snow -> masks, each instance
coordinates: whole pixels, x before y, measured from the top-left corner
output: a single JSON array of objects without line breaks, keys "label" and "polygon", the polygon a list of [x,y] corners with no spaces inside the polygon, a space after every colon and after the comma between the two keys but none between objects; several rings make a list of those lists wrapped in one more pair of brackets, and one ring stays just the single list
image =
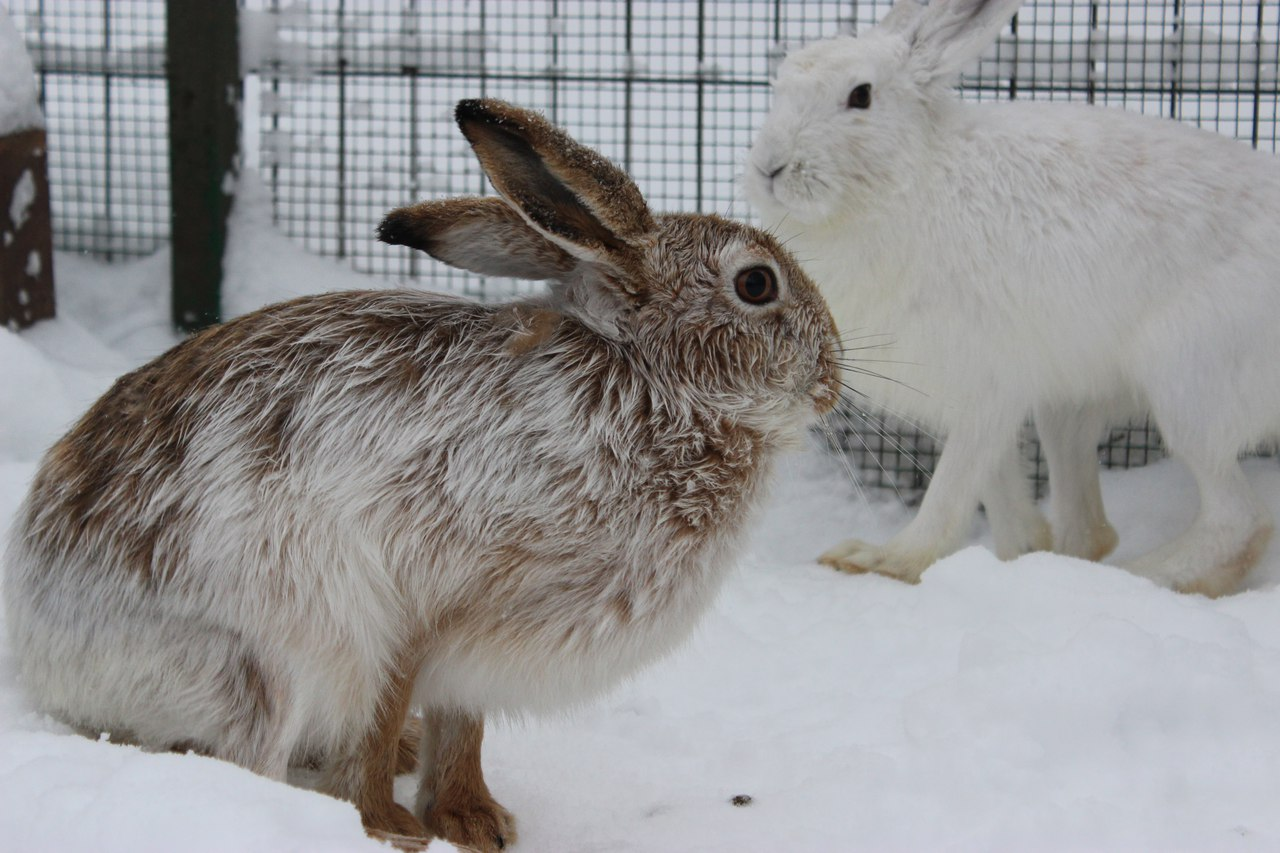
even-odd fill
[{"label": "snow", "polygon": [[0,7],[0,137],[24,130],[44,126],[43,118],[39,109],[37,84],[33,66],[25,48],[22,37],[4,7]]},{"label": "snow", "polygon": [[[520,851],[1062,850],[1275,849],[1280,846],[1280,622],[1280,546],[1272,548],[1241,594],[1216,601],[1170,593],[1112,567],[1039,553],[1002,564],[987,551],[988,533],[976,523],[972,546],[932,567],[917,587],[874,576],[841,576],[812,563],[813,555],[843,536],[883,540],[911,514],[888,497],[862,496],[833,459],[816,448],[787,459],[741,564],[690,644],[585,710],[561,717],[491,725],[486,741],[486,773],[495,795],[520,821]],[[278,784],[221,762],[192,755],[155,754],[83,737],[31,709],[15,681],[15,661],[0,638],[0,832],[7,849],[111,851],[194,850],[387,850],[364,837],[354,808],[299,786]],[[164,297],[169,257],[163,253],[130,265],[103,266],[76,255],[58,256],[60,317],[19,334],[0,332],[0,536],[25,492],[40,454],[116,376],[174,344]],[[296,249],[273,231],[259,183],[243,175],[229,239],[227,299],[234,312],[317,289],[369,286],[369,281]],[[1168,460],[1141,470],[1105,473],[1104,487],[1124,559],[1173,534],[1197,509],[1189,476]],[[1264,458],[1247,462],[1247,475],[1280,516],[1280,465]],[[396,788],[403,802],[412,799],[412,781],[404,776]]]},{"label": "snow", "polygon": [[21,174],[13,189],[8,210],[9,218],[15,231],[20,230],[30,214],[30,208],[36,197],[36,186],[34,176],[30,169],[26,169]]}]

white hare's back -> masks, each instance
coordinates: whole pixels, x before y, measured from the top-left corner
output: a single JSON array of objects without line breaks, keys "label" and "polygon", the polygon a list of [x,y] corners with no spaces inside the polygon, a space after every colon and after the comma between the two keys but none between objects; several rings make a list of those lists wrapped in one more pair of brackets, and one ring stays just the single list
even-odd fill
[{"label": "white hare's back", "polygon": [[[1201,131],[1174,126],[1150,128],[1157,120],[1097,107],[1019,103],[965,107],[960,114],[977,113],[966,133],[937,152],[912,192],[873,201],[866,215],[806,225],[783,222],[778,227],[820,284],[842,329],[886,343],[885,358],[901,360],[882,371],[895,382],[857,376],[854,381],[872,402],[945,428],[956,407],[975,403],[1029,407],[1033,401],[1097,397],[1140,400],[1147,376],[1141,365],[1177,350],[1200,348],[1205,370],[1242,370],[1250,357],[1240,349],[1252,340],[1257,364],[1240,378],[1265,398],[1269,381],[1280,395],[1280,358],[1261,358],[1280,342],[1252,327],[1261,319],[1280,316],[1280,176],[1273,158]],[[1275,404],[1246,417],[1257,430],[1280,413]]]}]

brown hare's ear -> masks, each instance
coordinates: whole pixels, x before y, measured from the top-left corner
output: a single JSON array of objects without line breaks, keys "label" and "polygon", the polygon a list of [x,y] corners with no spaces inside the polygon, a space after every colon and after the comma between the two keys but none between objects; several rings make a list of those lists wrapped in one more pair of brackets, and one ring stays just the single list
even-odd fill
[{"label": "brown hare's ear", "polygon": [[[536,113],[498,100],[461,100],[456,109],[455,118],[495,188],[532,227],[579,260],[627,271],[634,267],[655,228],[653,217],[633,181],[603,156],[577,142]],[[625,288],[634,287],[639,277],[626,274],[617,282]]]},{"label": "brown hare's ear", "polygon": [[578,264],[578,260],[538,233],[505,200],[495,197],[455,198],[425,202],[391,211],[377,228],[377,236],[383,242],[418,249],[452,266],[485,275],[540,280],[561,280]]}]

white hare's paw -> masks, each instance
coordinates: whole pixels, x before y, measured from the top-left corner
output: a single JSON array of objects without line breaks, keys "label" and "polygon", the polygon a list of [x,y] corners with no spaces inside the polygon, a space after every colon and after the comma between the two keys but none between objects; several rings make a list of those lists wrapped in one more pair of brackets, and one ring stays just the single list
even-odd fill
[{"label": "white hare's paw", "polygon": [[843,542],[819,556],[818,562],[843,572],[853,574],[876,573],[910,583],[918,583],[924,570],[936,560],[936,555],[901,551],[888,545],[880,546],[854,539]]},{"label": "white hare's paw", "polygon": [[1057,553],[1093,561],[1100,561],[1114,550],[1119,540],[1118,534],[1110,524],[1104,520],[1097,524],[1079,524],[1060,531],[1055,529],[1053,551]]},{"label": "white hare's paw", "polygon": [[989,514],[989,521],[996,554],[1001,560],[1010,560],[1027,553],[1051,550],[1053,543],[1053,534],[1049,523],[1035,507],[1028,505],[1027,510],[1007,519],[1001,517],[994,513]]},{"label": "white hare's paw", "polygon": [[1038,514],[1032,525],[1025,530],[1018,555],[1035,552],[1051,550],[1053,539],[1051,526],[1045,518]]},{"label": "white hare's paw", "polygon": [[1246,575],[1265,550],[1272,534],[1272,525],[1262,523],[1252,531],[1229,540],[1203,534],[1195,526],[1181,537],[1141,557],[1123,564],[1124,569],[1182,593],[1202,595],[1213,598],[1237,592]]}]

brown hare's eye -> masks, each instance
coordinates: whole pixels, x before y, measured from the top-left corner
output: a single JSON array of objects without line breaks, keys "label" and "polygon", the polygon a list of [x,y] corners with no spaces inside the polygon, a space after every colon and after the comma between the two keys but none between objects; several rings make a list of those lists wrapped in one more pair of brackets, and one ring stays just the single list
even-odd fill
[{"label": "brown hare's eye", "polygon": [[776,275],[773,270],[768,267],[752,267],[739,272],[735,279],[735,287],[739,298],[748,303],[758,305],[765,304],[775,301],[778,297],[778,288]]},{"label": "brown hare's eye", "polygon": [[850,92],[847,102],[847,107],[855,109],[868,109],[871,104],[871,84],[865,83],[856,87]]}]

